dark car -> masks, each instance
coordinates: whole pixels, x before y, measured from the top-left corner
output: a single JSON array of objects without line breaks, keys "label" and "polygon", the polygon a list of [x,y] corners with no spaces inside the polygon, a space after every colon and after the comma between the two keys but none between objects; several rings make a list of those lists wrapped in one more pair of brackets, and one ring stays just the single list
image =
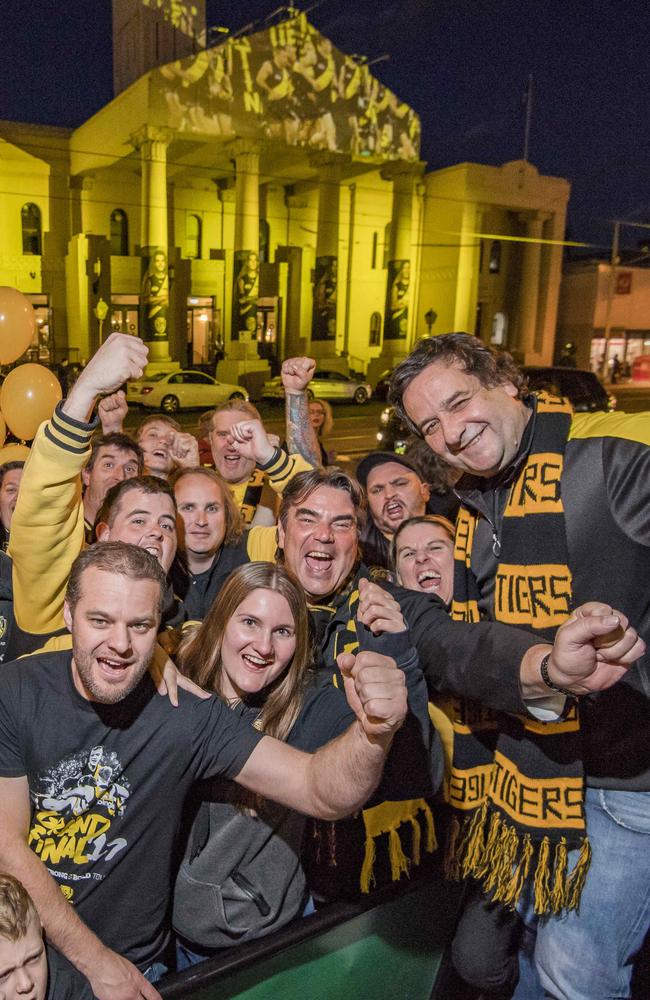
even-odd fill
[{"label": "dark car", "polygon": [[388,391],[390,384],[390,380],[393,373],[393,369],[388,369],[380,375],[373,393],[374,398],[378,400],[385,401],[387,398]]},{"label": "dark car", "polygon": [[522,369],[528,378],[529,388],[534,391],[545,389],[556,395],[566,396],[576,412],[609,411],[616,408],[616,398],[609,394],[593,372],[560,366],[548,367],[527,366]]},{"label": "dark car", "polygon": [[[522,369],[529,379],[529,388],[535,392],[542,389],[567,397],[577,412],[611,411],[616,408],[616,399],[607,392],[596,375],[592,372],[565,367],[541,367],[529,366]],[[406,450],[410,435],[409,431],[397,416],[391,405],[382,411],[377,436],[377,449],[385,451],[393,451],[402,455]]]}]

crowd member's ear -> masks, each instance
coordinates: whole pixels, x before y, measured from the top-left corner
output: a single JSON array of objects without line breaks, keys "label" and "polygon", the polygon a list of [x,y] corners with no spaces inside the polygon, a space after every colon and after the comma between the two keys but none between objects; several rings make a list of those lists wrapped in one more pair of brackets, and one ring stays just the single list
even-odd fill
[{"label": "crowd member's ear", "polygon": [[90,483],[90,479],[91,473],[90,471],[84,468],[81,473],[82,482],[85,487],[88,487]]},{"label": "crowd member's ear", "polygon": [[110,529],[109,525],[105,522],[100,522],[95,525],[95,535],[98,541],[110,541]]},{"label": "crowd member's ear", "polygon": [[277,526],[278,542],[278,547],[281,551],[284,547],[285,535],[284,528],[281,522],[278,522]]},{"label": "crowd member's ear", "polygon": [[429,484],[425,482],[421,482],[421,493],[422,499],[426,502],[430,499],[431,491]]},{"label": "crowd member's ear", "polygon": [[65,624],[69,632],[72,632],[72,612],[69,604],[66,600],[64,603],[63,615]]}]

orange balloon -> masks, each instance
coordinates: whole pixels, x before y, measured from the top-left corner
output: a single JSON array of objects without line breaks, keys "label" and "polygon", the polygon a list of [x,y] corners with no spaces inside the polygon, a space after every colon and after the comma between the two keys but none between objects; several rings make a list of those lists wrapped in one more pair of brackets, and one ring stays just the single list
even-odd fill
[{"label": "orange balloon", "polygon": [[58,381],[51,371],[41,365],[29,363],[14,368],[6,378],[0,390],[0,408],[8,427],[16,437],[24,441],[32,439],[41,423],[51,417],[57,403],[62,397],[62,391]]},{"label": "orange balloon", "polygon": [[32,305],[26,297],[16,289],[9,286],[0,286],[0,364],[8,364],[22,356],[32,342],[35,334],[35,315]]},{"label": "orange balloon", "polygon": [[3,464],[14,461],[26,461],[27,457],[29,456],[30,450],[27,446],[14,443],[11,443],[0,449],[0,464]]}]

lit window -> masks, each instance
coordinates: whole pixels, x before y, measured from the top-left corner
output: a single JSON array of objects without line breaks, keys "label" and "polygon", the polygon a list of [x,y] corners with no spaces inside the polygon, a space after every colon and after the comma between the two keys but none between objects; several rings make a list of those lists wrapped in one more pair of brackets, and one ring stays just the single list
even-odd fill
[{"label": "lit window", "polygon": [[41,255],[42,251],[42,235],[41,212],[38,206],[32,202],[24,205],[21,211],[22,239],[23,255]]},{"label": "lit window", "polygon": [[370,319],[370,323],[369,346],[380,346],[381,342],[381,334],[382,318],[380,312],[373,312]]},{"label": "lit window", "polygon": [[202,250],[201,244],[202,242],[202,222],[199,216],[194,214],[189,214],[186,219],[186,254],[189,259],[200,259]]},{"label": "lit window", "polygon": [[116,256],[128,256],[129,251],[128,238],[128,221],[126,213],[121,209],[116,209],[111,212],[110,221],[110,235],[111,255]]}]

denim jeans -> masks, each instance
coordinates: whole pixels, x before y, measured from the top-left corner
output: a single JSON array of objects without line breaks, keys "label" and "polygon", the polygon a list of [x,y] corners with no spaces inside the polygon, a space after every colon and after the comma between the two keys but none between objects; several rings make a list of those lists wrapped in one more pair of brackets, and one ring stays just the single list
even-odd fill
[{"label": "denim jeans", "polygon": [[164,975],[169,971],[166,965],[160,962],[153,962],[143,973],[144,977],[151,983],[155,983]]},{"label": "denim jeans", "polygon": [[[588,788],[585,800],[587,829],[592,849],[592,859],[582,896],[579,910],[538,921],[535,951],[535,964],[546,996],[555,1000],[609,1000],[629,997],[634,957],[641,947],[650,924],[650,792],[625,792]],[[527,924],[531,923],[530,914],[519,909]],[[577,852],[571,852],[569,869],[577,856]],[[518,989],[515,996],[521,1000],[526,996]]]}]

